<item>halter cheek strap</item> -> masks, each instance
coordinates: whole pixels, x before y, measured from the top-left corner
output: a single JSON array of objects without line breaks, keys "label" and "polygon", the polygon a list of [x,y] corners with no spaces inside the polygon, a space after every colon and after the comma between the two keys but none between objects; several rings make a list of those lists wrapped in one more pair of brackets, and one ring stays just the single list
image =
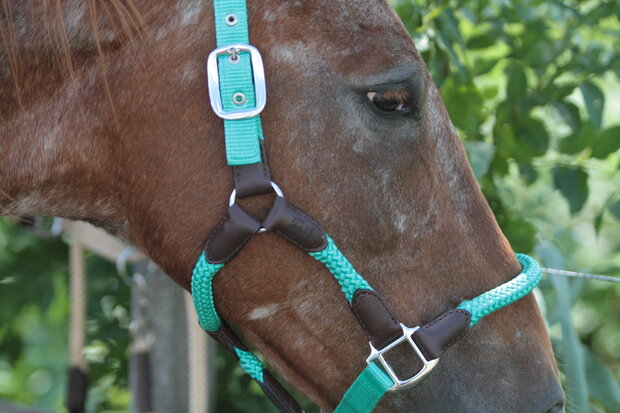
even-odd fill
[{"label": "halter cheek strap", "polygon": [[[227,213],[212,231],[196,264],[192,276],[191,289],[200,324],[215,340],[236,356],[245,372],[255,379],[268,397],[283,412],[302,412],[301,407],[264,367],[258,358],[253,355],[217,312],[213,292],[213,279],[220,269],[237,254],[254,235],[270,231],[280,236],[325,265],[339,285],[362,329],[368,337],[370,348],[367,365],[344,395],[335,412],[340,413],[370,413],[386,392],[400,390],[414,386],[433,370],[443,352],[460,339],[483,317],[525,296],[538,284],[541,274],[538,264],[528,256],[516,254],[524,270],[511,281],[445,312],[421,327],[410,328],[398,322],[381,296],[355,269],[317,222],[285,199],[279,187],[272,182],[264,150],[262,130],[259,115],[266,103],[265,75],[260,54],[249,42],[245,0],[214,0],[217,41],[218,48],[211,53],[207,61],[210,99],[214,112],[224,120],[227,162],[232,167],[234,187]],[[413,377],[399,378],[384,356],[400,344],[409,345],[413,354],[423,365]],[[272,192],[276,194],[271,210],[261,223],[236,203],[236,199]]]}]

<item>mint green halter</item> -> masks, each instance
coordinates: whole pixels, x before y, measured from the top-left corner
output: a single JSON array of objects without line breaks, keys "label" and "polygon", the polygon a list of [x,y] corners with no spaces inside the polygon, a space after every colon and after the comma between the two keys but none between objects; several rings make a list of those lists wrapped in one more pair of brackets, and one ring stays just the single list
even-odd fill
[{"label": "mint green halter", "polygon": [[[287,213],[273,212],[275,223],[257,223],[235,204],[235,191],[231,199],[229,213],[213,232],[195,266],[191,282],[192,295],[201,327],[237,356],[244,371],[257,381],[278,407],[285,412],[301,411],[294,402],[285,400],[289,395],[280,387],[258,359],[241,343],[218,315],[213,294],[213,279],[218,272],[243,246],[252,234],[273,230],[304,250],[315,259],[323,263],[336,280],[353,309],[362,308],[361,313],[355,312],[358,319],[368,316],[368,307],[359,305],[363,297],[372,304],[381,303],[386,307],[379,295],[359,273],[315,221],[287,203],[277,185],[272,183],[277,195],[274,210],[279,207]],[[266,104],[266,90],[262,59],[258,50],[249,45],[248,20],[245,0],[214,0],[217,49],[209,55],[208,64],[209,93],[213,109],[218,116],[224,119],[227,164],[237,168],[262,164],[268,170],[262,156],[263,136],[259,114]],[[367,360],[367,365],[345,393],[335,413],[356,413],[371,412],[386,392],[402,390],[416,384],[433,370],[440,357],[428,357],[430,350],[424,347],[422,330],[446,317],[442,316],[420,329],[410,329],[401,324],[402,332],[394,339],[376,348],[371,341],[371,354]],[[534,259],[522,254],[516,254],[523,271],[510,281],[459,305],[445,314],[463,316],[466,320],[457,339],[487,315],[518,300],[531,292],[541,279],[541,269]],[[382,356],[401,342],[408,342],[424,367],[414,376],[401,381]],[[294,214],[323,239],[320,248],[300,246],[297,242],[300,236],[286,231],[293,231],[277,221],[287,214]],[[213,251],[225,244],[221,239],[237,241],[228,253],[213,260]],[[210,251],[209,244],[216,246]]]}]

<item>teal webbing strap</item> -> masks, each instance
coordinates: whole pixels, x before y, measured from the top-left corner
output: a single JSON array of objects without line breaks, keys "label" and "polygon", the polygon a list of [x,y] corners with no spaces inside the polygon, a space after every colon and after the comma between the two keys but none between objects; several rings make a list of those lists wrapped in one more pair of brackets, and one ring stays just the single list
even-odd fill
[{"label": "teal webbing strap", "polygon": [[471,315],[470,327],[474,325],[487,315],[500,309],[522,298],[531,292],[538,284],[542,278],[542,274],[540,266],[536,260],[524,254],[516,254],[518,260],[522,266],[522,271],[518,276],[507,282],[471,300],[463,301],[456,308],[468,311]]},{"label": "teal webbing strap", "polygon": [[371,363],[365,368],[345,394],[340,403],[334,411],[334,413],[360,413],[371,412],[386,392],[394,383],[387,374],[379,367],[375,363]]},{"label": "teal webbing strap", "polygon": [[[249,52],[240,52],[238,63],[232,63],[228,55],[219,55],[218,60],[222,104],[225,111],[230,111],[255,107],[255,91],[250,56]],[[261,161],[261,157],[259,139],[263,139],[261,124],[259,116],[255,116],[250,118],[237,120],[224,120],[226,151],[228,165],[243,165],[256,163]],[[216,34],[218,47],[234,44],[249,44],[248,21],[247,9],[245,0],[214,0]],[[234,103],[233,99],[237,93],[241,93],[245,98],[245,102],[241,104]],[[231,20],[236,23],[231,24]]]}]

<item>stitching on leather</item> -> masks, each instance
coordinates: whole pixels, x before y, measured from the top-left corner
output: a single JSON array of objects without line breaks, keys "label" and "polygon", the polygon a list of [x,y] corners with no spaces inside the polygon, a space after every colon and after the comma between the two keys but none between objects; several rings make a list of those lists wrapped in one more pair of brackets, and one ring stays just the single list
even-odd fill
[{"label": "stitching on leather", "polygon": [[254,234],[252,233],[243,238],[239,244],[231,253],[226,256],[223,260],[225,262],[229,260],[237,254],[245,245]]},{"label": "stitching on leather", "polygon": [[266,155],[265,151],[264,144],[263,142],[259,142],[259,147],[261,155],[261,158],[262,170],[264,178],[269,181],[269,185],[271,180],[271,179],[268,166],[267,167]]},{"label": "stitching on leather", "polygon": [[[375,341],[375,339],[374,335],[370,332],[365,323],[359,312],[358,306],[352,305],[352,308],[355,315],[358,321],[362,327],[367,336],[369,337],[371,342]],[[360,292],[354,299],[354,303],[358,303],[359,306],[359,301],[365,297],[363,296],[367,296],[371,294],[367,292]]]},{"label": "stitching on leather", "polygon": [[217,226],[212,230],[205,243],[205,249],[204,247],[205,255],[208,261],[215,264],[217,260],[212,260],[209,256],[209,247],[213,238],[219,231],[226,221],[230,219],[229,216],[228,211],[225,216],[221,219]]},{"label": "stitching on leather", "polygon": [[[374,291],[362,291],[356,294],[355,300],[355,304],[365,297],[369,297],[376,298],[377,300],[382,306],[387,313],[394,324],[397,324],[397,322],[380,295]],[[365,332],[371,341],[375,341],[376,337],[375,335],[371,334],[367,326],[364,322],[363,318],[359,312],[359,305],[357,306],[352,306],[355,315]]]},{"label": "stitching on leather", "polygon": [[[431,327],[446,318],[452,314],[456,314],[463,317],[468,321],[469,319],[468,312],[464,310],[456,309],[454,310],[450,310],[445,312],[440,316],[426,325],[421,328],[421,332],[426,331]],[[440,347],[442,352],[443,352],[457,341],[461,339],[468,331],[470,327],[466,327],[461,333],[450,342]]]},{"label": "stitching on leather", "polygon": [[267,389],[269,389],[269,393],[275,397],[282,407],[290,408],[290,406],[283,399],[280,395],[278,391],[277,393],[271,385],[271,383],[268,383],[265,379],[264,383]]},{"label": "stitching on leather", "polygon": [[211,233],[206,241],[205,246],[206,257],[208,261],[214,264],[217,264],[229,261],[233,257],[240,251],[254,234],[254,232],[244,237],[241,241],[238,246],[234,248],[231,252],[221,259],[213,260],[209,258],[208,249],[211,242],[217,234],[219,234],[221,229],[226,222],[231,221],[229,213],[227,213],[217,226]]},{"label": "stitching on leather", "polygon": [[450,347],[464,336],[469,330],[469,320],[470,318],[467,311],[456,309],[458,310],[454,310],[454,313],[461,315],[466,319],[467,326],[456,338],[446,345],[442,347],[442,352],[449,348]]}]

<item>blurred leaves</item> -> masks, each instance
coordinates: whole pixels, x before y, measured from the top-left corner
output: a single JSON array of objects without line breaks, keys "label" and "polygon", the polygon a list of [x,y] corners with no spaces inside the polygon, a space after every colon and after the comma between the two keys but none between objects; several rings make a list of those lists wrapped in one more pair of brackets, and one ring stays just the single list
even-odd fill
[{"label": "blurred leaves", "polygon": [[580,87],[590,120],[596,129],[601,129],[603,111],[605,99],[604,95],[600,88],[591,82],[585,81]]},{"label": "blurred leaves", "polygon": [[576,167],[568,167],[561,166],[553,168],[553,178],[556,189],[559,189],[567,200],[569,204],[571,214],[574,214],[580,211],[583,207],[588,197],[588,176],[587,172],[580,168]]}]

